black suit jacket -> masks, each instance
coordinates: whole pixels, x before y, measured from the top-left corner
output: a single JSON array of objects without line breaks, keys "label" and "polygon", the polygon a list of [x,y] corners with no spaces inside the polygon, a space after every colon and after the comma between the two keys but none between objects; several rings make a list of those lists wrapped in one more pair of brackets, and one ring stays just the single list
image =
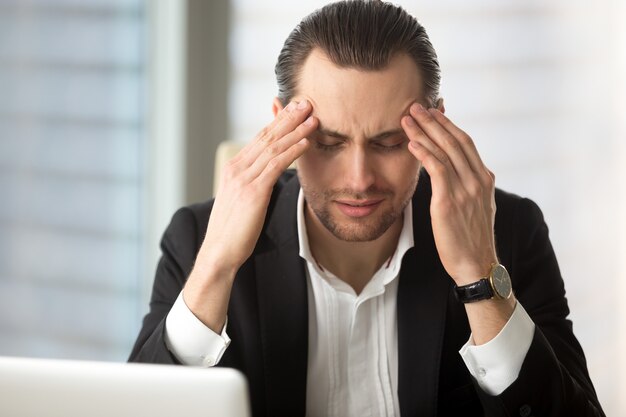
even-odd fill
[{"label": "black suit jacket", "polygon": [[[434,243],[429,212],[431,190],[428,175],[422,174],[412,202],[415,247],[407,252],[402,261],[397,300],[399,402],[402,416],[594,416],[603,415],[587,371],[583,352],[573,333],[562,279],[541,212],[532,201],[496,190],[497,211],[495,229],[499,259],[510,272],[516,297],[537,325],[534,337],[517,380],[499,396],[491,396],[483,392],[469,373],[458,352],[471,334],[464,306],[455,299],[451,280],[441,264]],[[232,341],[218,365],[240,369],[248,378],[254,416],[297,416],[305,414],[308,338],[307,286],[304,261],[299,256],[296,217],[297,198],[300,187],[294,171],[288,171],[280,179],[274,189],[263,229],[253,254],[240,269],[234,282],[228,312],[228,332]],[[185,283],[203,239],[213,201],[182,208],[174,216],[161,242],[163,254],[158,266],[149,310],[129,361],[173,364],[178,363],[164,344],[165,318]]]}]

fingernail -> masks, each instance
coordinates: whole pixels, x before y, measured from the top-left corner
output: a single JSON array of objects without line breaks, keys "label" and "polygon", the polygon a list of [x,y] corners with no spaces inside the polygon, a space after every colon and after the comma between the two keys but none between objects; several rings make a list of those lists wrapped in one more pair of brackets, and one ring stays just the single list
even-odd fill
[{"label": "fingernail", "polygon": [[292,101],[286,106],[285,110],[288,112],[289,112],[293,111],[296,106],[296,104]]},{"label": "fingernail", "polygon": [[300,101],[297,106],[298,109],[301,110],[305,109],[307,107],[308,103],[307,99]]},{"label": "fingernail", "polygon": [[411,141],[409,145],[414,148],[417,149],[421,146],[418,142],[412,141]]},{"label": "fingernail", "polygon": [[417,125],[416,124],[415,121],[411,116],[407,116],[406,118],[405,116],[405,121],[408,125],[413,126]]},{"label": "fingernail", "polygon": [[416,103],[412,105],[412,108],[414,112],[424,112],[424,108],[420,103]]},{"label": "fingernail", "polygon": [[313,118],[314,117],[310,116],[303,122],[304,125],[309,126],[313,125],[314,121],[313,122]]}]

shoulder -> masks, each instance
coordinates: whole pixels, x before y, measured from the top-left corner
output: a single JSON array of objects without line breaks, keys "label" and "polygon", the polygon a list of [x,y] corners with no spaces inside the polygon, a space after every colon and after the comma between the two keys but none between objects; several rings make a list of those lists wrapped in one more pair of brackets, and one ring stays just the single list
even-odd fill
[{"label": "shoulder", "polygon": [[[543,222],[543,217],[541,211],[536,203],[529,199],[497,187],[495,191],[496,213],[496,223],[509,223],[517,220],[536,221]],[[427,213],[429,208],[432,191],[430,178],[426,171],[422,169],[416,191],[413,197],[414,208],[422,212]]]},{"label": "shoulder", "polygon": [[[186,229],[193,228],[197,230],[205,231],[215,201],[215,197],[201,202],[197,202],[180,208],[174,213],[170,226],[175,226],[177,229],[182,227]],[[279,196],[287,194],[291,195],[295,190],[296,196],[299,189],[299,183],[295,170],[291,169],[284,172],[279,178],[273,188],[268,211],[271,212],[277,201]]]},{"label": "shoulder", "polygon": [[543,224],[544,220],[543,213],[537,204],[531,199],[497,188],[495,192],[496,212],[496,223],[501,223],[510,224],[511,227],[527,227],[533,224]]}]

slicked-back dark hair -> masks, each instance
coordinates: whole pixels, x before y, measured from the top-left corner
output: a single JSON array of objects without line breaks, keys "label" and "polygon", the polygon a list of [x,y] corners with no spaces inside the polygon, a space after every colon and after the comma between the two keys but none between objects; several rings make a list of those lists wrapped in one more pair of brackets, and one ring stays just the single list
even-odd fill
[{"label": "slicked-back dark hair", "polygon": [[339,67],[369,70],[381,70],[386,68],[393,56],[399,53],[406,53],[415,61],[423,81],[425,98],[430,106],[435,106],[439,96],[440,78],[440,69],[436,53],[422,25],[402,8],[386,2],[374,0],[352,0],[332,3],[321,8],[304,18],[288,36],[279,55],[275,70],[278,86],[278,97],[285,106],[294,96],[301,69],[313,49],[318,48],[327,55],[332,62]]}]

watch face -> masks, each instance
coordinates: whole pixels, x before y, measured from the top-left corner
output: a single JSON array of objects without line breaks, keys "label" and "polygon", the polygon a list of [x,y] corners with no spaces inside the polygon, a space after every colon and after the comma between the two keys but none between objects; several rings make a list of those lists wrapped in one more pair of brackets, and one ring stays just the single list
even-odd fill
[{"label": "watch face", "polygon": [[498,296],[505,299],[510,296],[512,291],[512,287],[510,277],[507,271],[504,266],[500,265],[495,265],[492,271],[492,284],[494,289]]}]

